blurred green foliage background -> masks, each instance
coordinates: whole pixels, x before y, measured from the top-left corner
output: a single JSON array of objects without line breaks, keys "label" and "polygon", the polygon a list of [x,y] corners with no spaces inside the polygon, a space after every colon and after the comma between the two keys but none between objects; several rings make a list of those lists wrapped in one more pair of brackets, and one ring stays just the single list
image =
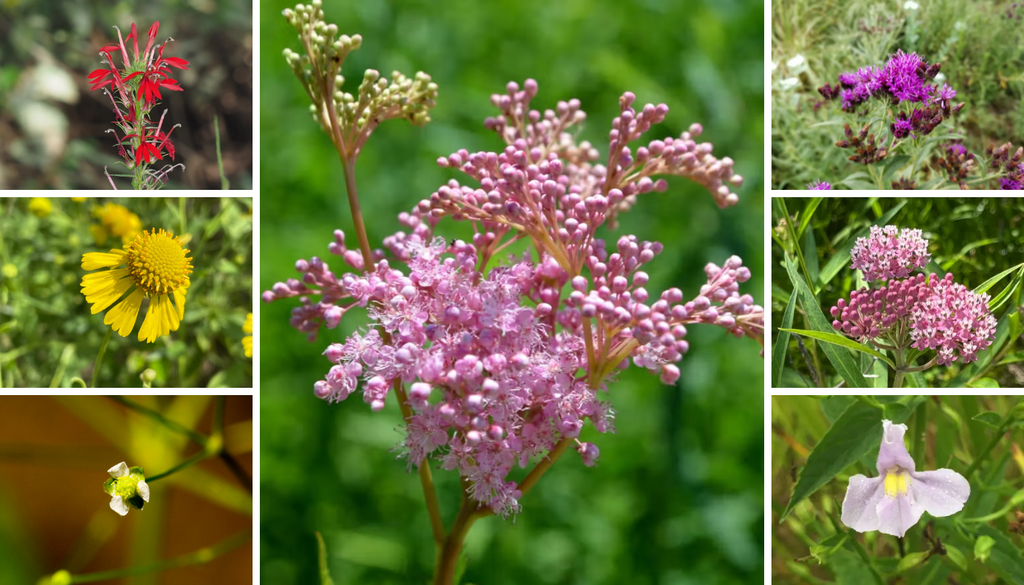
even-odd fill
[{"label": "blurred green foliage background", "polygon": [[[639,103],[664,102],[671,107],[665,124],[654,129],[647,139],[676,136],[699,120],[719,156],[731,156],[745,181],[737,207],[719,211],[706,191],[687,180],[670,178],[667,194],[646,196],[623,218],[619,232],[664,242],[667,250],[650,266],[651,292],[678,285],[691,297],[705,281],[703,266],[738,253],[756,274],[742,289],[761,300],[763,249],[763,3],[756,1],[568,1],[326,2],[326,18],[344,33],[364,35],[363,47],[345,59],[344,75],[358,82],[364,69],[429,72],[440,88],[432,122],[420,130],[398,120],[381,125],[362,153],[356,173],[371,244],[399,229],[395,217],[457,174],[437,167],[435,160],[459,149],[497,150],[504,144],[482,124],[494,111],[488,98],[511,80],[537,79],[541,91],[532,103],[541,110],[576,96],[589,116],[581,135],[603,151],[621,92],[635,91]],[[693,327],[678,387],[666,387],[650,374],[630,368],[612,388],[611,399],[618,412],[616,435],[598,436],[588,427],[582,440],[596,441],[602,452],[599,467],[588,469],[571,453],[523,500],[524,512],[513,522],[490,517],[475,524],[468,538],[469,567],[462,582],[492,585],[531,583],[743,584],[762,578],[763,363],[753,341],[732,339],[716,327]],[[261,307],[261,576],[280,585],[314,582],[317,577],[314,531],[323,531],[336,583],[420,583],[429,580],[435,557],[420,483],[390,451],[400,440],[398,407],[391,400],[383,413],[373,414],[358,398],[333,407],[313,397],[312,387],[330,365],[319,353],[366,321],[356,311],[312,345],[287,325],[292,302]],[[300,49],[296,33],[279,14],[290,3],[268,0],[261,4],[261,289],[293,276],[295,259],[326,255],[333,228],[352,233],[339,157],[308,113],[308,99],[281,55],[284,48]],[[458,504],[457,478],[450,472],[435,472],[444,519],[450,526]],[[445,221],[437,230],[444,237],[468,237],[470,226]]]},{"label": "blurred green foliage background", "polygon": [[[945,122],[936,132],[956,131],[966,136],[964,143],[969,152],[982,155],[986,147],[1011,141],[1016,147],[1024,143],[1024,5],[1016,0],[919,0],[917,11],[905,10],[905,0],[772,0],[772,61],[776,66],[772,73],[772,189],[803,189],[814,180],[830,181],[835,189],[840,181],[864,167],[846,160],[852,152],[834,146],[842,136],[842,113],[837,102],[826,102],[816,90],[827,82],[835,84],[839,73],[870,65],[881,66],[896,49],[918,53],[929,63],[939,62],[946,82],[958,92],[955,101],[967,103],[955,120]],[[800,54],[806,63],[794,69],[786,63]],[[785,89],[782,79],[799,78],[799,85]],[[945,181],[940,186],[956,189],[956,185]],[[976,170],[970,177],[982,175]]]},{"label": "blurred green foliage background", "polygon": [[[1023,413],[1019,396],[891,396],[858,397],[846,396],[773,396],[771,450],[771,564],[772,584],[880,585],[884,583],[925,585],[951,583],[1018,584],[1024,582],[1024,530],[1018,508],[1024,492],[1024,457],[1019,446]],[[859,534],[841,523],[841,510],[851,475],[878,477],[877,462],[883,418],[909,427],[904,440],[919,472],[947,468],[965,476],[970,485],[970,496],[961,512],[938,519],[926,513],[901,539],[875,531]],[[806,495],[804,488],[822,481],[820,489]],[[842,465],[822,464],[840,460]]]},{"label": "blurred green foliage background", "polygon": [[68,387],[75,376],[89,382],[101,343],[109,327],[103,323],[105,313],[92,315],[79,285],[85,272],[81,267],[82,254],[121,248],[121,238],[113,237],[102,246],[96,243],[89,227],[98,224],[91,211],[98,206],[115,201],[140,217],[142,229],[162,228],[184,238],[193,260],[184,318],[178,330],[149,344],[137,339],[145,312],[144,306],[130,336],[111,335],[96,384],[100,387],[141,387],[140,372],[151,367],[157,375],[152,387],[252,387],[252,362],[245,356],[241,342],[246,315],[252,311],[252,223],[251,199],[189,198],[128,198],[75,201],[68,198],[49,198],[51,213],[41,218],[28,211],[32,198],[8,198],[0,200],[0,382],[3,387]]},{"label": "blurred green foliage background", "polygon": [[[808,221],[803,237],[798,237],[800,247],[814,282],[820,308],[831,324],[830,308],[841,298],[849,300],[851,291],[867,286],[859,271],[851,270],[849,250],[860,231],[877,224],[922,229],[932,259],[923,271],[943,276],[950,271],[957,282],[973,289],[1000,273],[1024,261],[1024,200],[1017,198],[841,198],[773,198],[772,293],[772,348],[778,336],[778,329],[794,286],[788,275],[784,259],[787,251],[795,258],[795,251],[782,220],[780,201],[784,203],[794,229]],[[1014,336],[1009,323],[1020,311],[1022,287],[1013,288],[1014,271],[987,291],[992,298],[1009,286],[1012,294],[993,315],[999,320],[996,341],[979,355],[979,361],[965,368],[958,362],[948,367],[938,366],[907,378],[908,387],[916,383],[918,387],[965,387],[970,384],[1024,387],[1024,354],[1020,328]],[[813,339],[803,339],[807,352],[801,349],[794,334],[788,343],[780,387],[816,387],[807,365],[809,359],[821,374],[825,387],[834,387],[841,379]],[[798,302],[792,328],[812,330]],[[844,261],[835,274],[827,269],[836,257]],[[885,384],[884,363],[882,368],[873,372],[881,376],[878,382]]]},{"label": "blurred green foliage background", "polygon": [[[165,132],[171,124],[181,124],[172,135],[177,161],[187,168],[170,173],[167,189],[222,189],[215,146],[214,117],[218,116],[224,171],[233,188],[251,188],[253,161],[252,1],[248,0],[171,0],[156,2],[85,0],[1,0],[0,5],[0,189],[111,189],[103,169],[105,165],[114,173],[125,173],[111,134],[114,107],[102,90],[90,91],[86,76],[101,65],[100,48],[117,41],[116,25],[126,36],[135,22],[144,47],[150,24],[159,20],[159,43],[173,36],[164,55],[183,58],[191,64],[188,71],[173,70],[184,91],[164,91],[162,104],[153,111],[154,122],[166,108]],[[119,189],[131,188],[131,180],[114,178]]]}]

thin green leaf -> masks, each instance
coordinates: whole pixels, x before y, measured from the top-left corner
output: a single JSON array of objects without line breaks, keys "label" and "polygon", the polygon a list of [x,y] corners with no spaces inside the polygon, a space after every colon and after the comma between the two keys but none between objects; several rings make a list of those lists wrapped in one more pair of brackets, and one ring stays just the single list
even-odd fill
[{"label": "thin green leaf", "polygon": [[[795,261],[787,254],[786,265],[788,274],[811,326],[819,331],[826,332],[833,330],[817,303],[816,298],[798,272]],[[849,387],[854,388],[866,388],[868,385],[848,350],[836,346],[832,344],[825,344],[821,347],[826,356]]]},{"label": "thin green leaf", "polygon": [[948,271],[968,253],[973,250],[983,246],[999,242],[1001,240],[994,238],[990,238],[969,243],[962,247],[960,251],[954,256],[943,263],[942,266],[943,270]]},{"label": "thin green leaf", "polygon": [[803,237],[805,231],[816,210],[824,198],[820,197],[814,197],[809,200],[802,213],[799,228],[796,235],[799,238]]},{"label": "thin green leaf", "polygon": [[849,349],[867,354],[882,360],[895,369],[895,364],[887,357],[878,351],[858,342],[839,334],[816,331],[792,329],[784,329],[780,328],[780,331],[785,331],[807,337],[813,338]]},{"label": "thin green leaf", "polygon": [[1003,271],[982,283],[973,290],[978,294],[986,292],[995,284],[1003,278],[1011,273],[1024,267],[1024,263],[1021,263]]},{"label": "thin green leaf", "polygon": [[335,585],[331,577],[328,566],[325,543],[320,532],[315,532],[318,544],[318,557],[321,585]]},{"label": "thin green leaf", "polygon": [[806,232],[804,239],[804,256],[809,278],[811,283],[817,282],[819,273],[819,264],[817,248],[813,230]]},{"label": "thin green leaf", "polygon": [[994,312],[1000,308],[1004,302],[1010,298],[1021,284],[1022,276],[1024,276],[1024,267],[1014,277],[1008,285],[998,294],[989,301],[988,306],[990,311]]},{"label": "thin green leaf", "polygon": [[1002,416],[997,413],[991,411],[987,411],[975,415],[972,419],[994,428],[998,429],[1002,422]]},{"label": "thin green leaf", "polygon": [[[785,359],[788,347],[790,335],[787,331],[780,330],[774,349],[772,357],[772,388],[779,388],[785,364]],[[791,295],[783,316],[782,323],[782,328],[788,328],[792,326],[793,317],[797,295]]]}]

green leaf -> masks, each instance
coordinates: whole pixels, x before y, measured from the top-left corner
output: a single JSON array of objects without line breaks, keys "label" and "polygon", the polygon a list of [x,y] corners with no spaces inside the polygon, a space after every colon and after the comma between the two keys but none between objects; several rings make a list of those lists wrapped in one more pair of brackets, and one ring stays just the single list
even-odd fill
[{"label": "green leaf", "polygon": [[968,253],[973,250],[986,245],[1000,242],[1000,240],[995,238],[990,238],[969,243],[962,247],[959,253],[947,260],[942,265],[942,269],[948,271]]},{"label": "green leaf", "polygon": [[[986,564],[996,573],[1006,581],[1018,585],[1024,585],[1024,556],[1019,548],[1002,533],[987,525],[979,526],[979,533],[983,534],[978,539],[979,544],[982,538],[987,538],[993,543],[988,548],[988,554],[984,555],[990,559]],[[976,556],[978,550],[976,542]]]},{"label": "green leaf", "polygon": [[[773,352],[772,359],[772,388],[779,388],[785,364],[785,359],[788,347],[790,337],[789,333],[780,329]],[[791,295],[783,316],[782,323],[782,328],[788,328],[792,326],[793,317],[797,295]]]},{"label": "green leaf", "polygon": [[1000,387],[999,383],[995,380],[991,378],[987,377],[983,377],[970,383],[968,387],[973,388],[998,388]]},{"label": "green leaf", "polygon": [[975,415],[972,419],[994,428],[998,429],[1002,422],[1002,416],[997,413],[991,411],[987,411]]},{"label": "green leaf", "polygon": [[978,537],[975,543],[974,552],[975,559],[983,563],[985,563],[989,557],[992,550],[995,544],[995,541],[991,536],[983,535]]},{"label": "green leaf", "polygon": [[[792,257],[786,255],[787,271],[794,286],[795,294],[799,295],[801,305],[812,327],[822,332],[829,332],[833,330],[817,303],[817,300],[797,271],[796,264]],[[867,388],[868,384],[859,370],[855,361],[847,350],[831,344],[825,344],[820,347],[826,356],[850,388]]]},{"label": "green leaf", "polygon": [[947,556],[959,569],[966,571],[967,569],[967,563],[964,554],[957,548],[945,542],[944,545]]},{"label": "green leaf", "polygon": [[796,233],[797,238],[802,237],[814,213],[824,198],[820,197],[814,197],[809,200],[802,213],[799,228]]},{"label": "green leaf", "polygon": [[902,558],[897,566],[897,572],[904,572],[918,566],[924,562],[930,553],[929,551],[910,553]]},{"label": "green leaf", "polygon": [[815,558],[819,564],[826,564],[832,555],[842,548],[848,538],[848,534],[844,532],[834,534],[821,542],[810,547],[810,555]]},{"label": "green leaf", "polygon": [[989,310],[994,312],[1001,307],[1004,302],[1010,298],[1021,284],[1021,279],[1024,274],[1024,268],[1022,268],[1002,291],[990,299],[988,306]]},{"label": "green leaf", "polygon": [[807,460],[794,487],[789,501],[780,518],[781,523],[795,506],[834,478],[837,474],[873,449],[877,449],[881,439],[881,422],[883,418],[883,411],[861,401],[857,401],[850,405],[834,422],[808,456]]},{"label": "green leaf", "polygon": [[784,329],[780,328],[780,331],[785,331],[807,337],[813,338],[849,349],[868,354],[881,360],[895,368],[895,364],[884,355],[868,346],[838,334],[818,331],[791,329]]},{"label": "green leaf", "polygon": [[993,285],[1009,274],[1024,267],[1024,263],[1021,263],[1010,268],[990,278],[974,289],[974,292],[979,293],[987,292]]},{"label": "green leaf", "polygon": [[318,544],[318,557],[321,585],[335,585],[330,574],[327,561],[327,557],[325,543],[320,532],[316,532],[316,536]]},{"label": "green leaf", "polygon": [[803,251],[809,277],[812,283],[818,281],[819,268],[819,264],[817,248],[813,230],[806,232],[804,240],[804,251]]},{"label": "green leaf", "polygon": [[[870,232],[870,226],[862,229],[850,236],[846,244],[835,254],[821,271],[818,286],[819,290],[831,281],[839,272],[843,268],[849,264],[851,259],[851,251],[858,237],[864,237]],[[894,217],[906,204],[908,200],[904,200],[882,216],[876,221],[871,225],[884,225]]]},{"label": "green leaf", "polygon": [[899,155],[895,156],[889,157],[889,162],[886,164],[882,178],[882,183],[883,189],[890,189],[893,176],[900,170],[906,166],[910,159],[910,157],[906,155]]}]

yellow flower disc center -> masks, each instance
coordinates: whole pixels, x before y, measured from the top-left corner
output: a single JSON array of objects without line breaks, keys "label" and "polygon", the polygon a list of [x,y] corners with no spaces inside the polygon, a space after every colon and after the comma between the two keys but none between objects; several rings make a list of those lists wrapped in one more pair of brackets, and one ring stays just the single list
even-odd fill
[{"label": "yellow flower disc center", "polygon": [[125,246],[127,267],[129,274],[138,286],[151,295],[166,294],[187,286],[189,282],[189,275],[192,271],[191,258],[187,256],[189,249],[184,249],[180,240],[174,238],[173,234],[161,229],[152,232],[146,231],[136,237],[129,245]]}]

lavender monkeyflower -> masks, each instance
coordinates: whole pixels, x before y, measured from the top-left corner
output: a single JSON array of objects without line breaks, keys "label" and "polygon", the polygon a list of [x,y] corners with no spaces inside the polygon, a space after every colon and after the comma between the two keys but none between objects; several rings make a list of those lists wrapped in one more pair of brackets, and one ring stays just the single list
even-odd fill
[{"label": "lavender monkeyflower", "polygon": [[883,435],[876,464],[879,475],[872,479],[858,473],[851,477],[842,508],[841,520],[847,526],[859,532],[877,531],[902,538],[910,528],[918,522],[925,511],[936,517],[945,517],[961,511],[970,494],[970,484],[961,474],[949,469],[917,472],[913,459],[907,451],[903,440],[908,426],[883,420]]},{"label": "lavender monkeyflower", "polygon": [[914,269],[924,267],[931,258],[927,250],[928,241],[922,238],[922,231],[918,229],[906,229],[900,230],[895,226],[890,225],[883,228],[872,225],[869,238],[858,238],[851,252],[853,269],[863,270],[865,280],[872,281],[907,277]]}]

